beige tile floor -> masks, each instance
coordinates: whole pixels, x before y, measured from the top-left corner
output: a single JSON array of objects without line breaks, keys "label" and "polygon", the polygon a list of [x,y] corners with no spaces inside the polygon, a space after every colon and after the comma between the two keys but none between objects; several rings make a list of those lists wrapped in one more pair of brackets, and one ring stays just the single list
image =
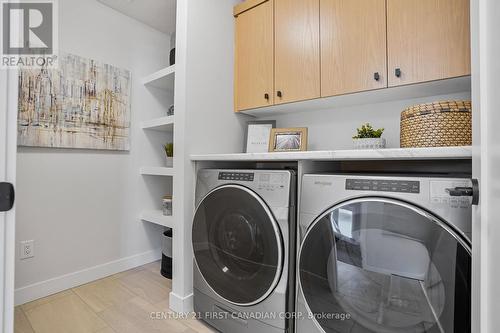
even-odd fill
[{"label": "beige tile floor", "polygon": [[151,319],[152,315],[159,312],[170,313],[168,309],[168,299],[171,288],[171,282],[160,275],[160,262],[156,262],[108,277],[103,279],[16,307],[15,312],[15,333],[157,333],[161,332],[176,333],[207,333],[216,332],[202,322],[192,318],[178,319],[174,318],[160,319]]}]

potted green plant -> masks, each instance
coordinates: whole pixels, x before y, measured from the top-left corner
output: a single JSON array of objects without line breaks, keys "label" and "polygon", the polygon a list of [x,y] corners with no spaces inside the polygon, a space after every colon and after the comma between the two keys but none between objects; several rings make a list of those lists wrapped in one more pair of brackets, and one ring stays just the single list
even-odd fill
[{"label": "potted green plant", "polygon": [[174,147],[173,143],[166,143],[165,145],[164,143],[164,148],[166,155],[166,166],[169,167],[173,167],[173,159]]},{"label": "potted green plant", "polygon": [[386,140],[381,137],[384,131],[384,128],[380,128],[376,130],[368,123],[361,125],[361,127],[357,129],[357,135],[353,137],[353,141],[355,149],[380,149],[386,147]]}]

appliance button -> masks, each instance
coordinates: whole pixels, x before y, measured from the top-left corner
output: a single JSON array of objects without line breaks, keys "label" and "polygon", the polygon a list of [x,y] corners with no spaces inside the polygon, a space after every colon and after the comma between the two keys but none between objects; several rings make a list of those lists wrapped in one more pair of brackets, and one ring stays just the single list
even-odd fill
[{"label": "appliance button", "polygon": [[439,204],[443,202],[442,201],[440,198],[435,197],[431,199],[431,203],[435,204]]},{"label": "appliance button", "polygon": [[460,201],[460,208],[469,208],[471,206],[471,202],[467,199],[463,199],[461,200]]}]

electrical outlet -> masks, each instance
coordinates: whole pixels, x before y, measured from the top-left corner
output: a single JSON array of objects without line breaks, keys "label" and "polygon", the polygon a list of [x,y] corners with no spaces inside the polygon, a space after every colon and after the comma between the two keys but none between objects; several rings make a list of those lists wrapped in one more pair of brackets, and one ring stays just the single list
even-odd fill
[{"label": "electrical outlet", "polygon": [[26,241],[22,241],[21,244],[21,257],[20,255],[21,260],[30,258],[34,257],[34,240],[28,240]]}]

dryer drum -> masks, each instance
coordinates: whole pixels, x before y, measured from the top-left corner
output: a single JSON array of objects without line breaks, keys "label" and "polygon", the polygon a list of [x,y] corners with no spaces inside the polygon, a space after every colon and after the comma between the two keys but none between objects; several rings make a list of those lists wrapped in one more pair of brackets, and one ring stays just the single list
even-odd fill
[{"label": "dryer drum", "polygon": [[[330,209],[311,225],[302,243],[299,256],[300,289],[305,299],[307,308],[324,331],[328,333],[349,332],[386,332],[395,333],[418,332],[470,332],[471,276],[471,254],[468,242],[455,233],[451,227],[425,211],[398,200],[379,198],[365,198],[350,201]],[[325,318],[324,313],[337,314],[348,314],[351,319]]]},{"label": "dryer drum", "polygon": [[281,275],[283,264],[283,250],[282,237],[275,219],[267,206],[258,195],[242,186],[234,185],[226,185],[215,189],[202,200],[196,211],[193,224],[193,247],[196,264],[206,282],[214,292],[228,302],[236,305],[247,306],[257,304],[266,298],[275,288]]}]

